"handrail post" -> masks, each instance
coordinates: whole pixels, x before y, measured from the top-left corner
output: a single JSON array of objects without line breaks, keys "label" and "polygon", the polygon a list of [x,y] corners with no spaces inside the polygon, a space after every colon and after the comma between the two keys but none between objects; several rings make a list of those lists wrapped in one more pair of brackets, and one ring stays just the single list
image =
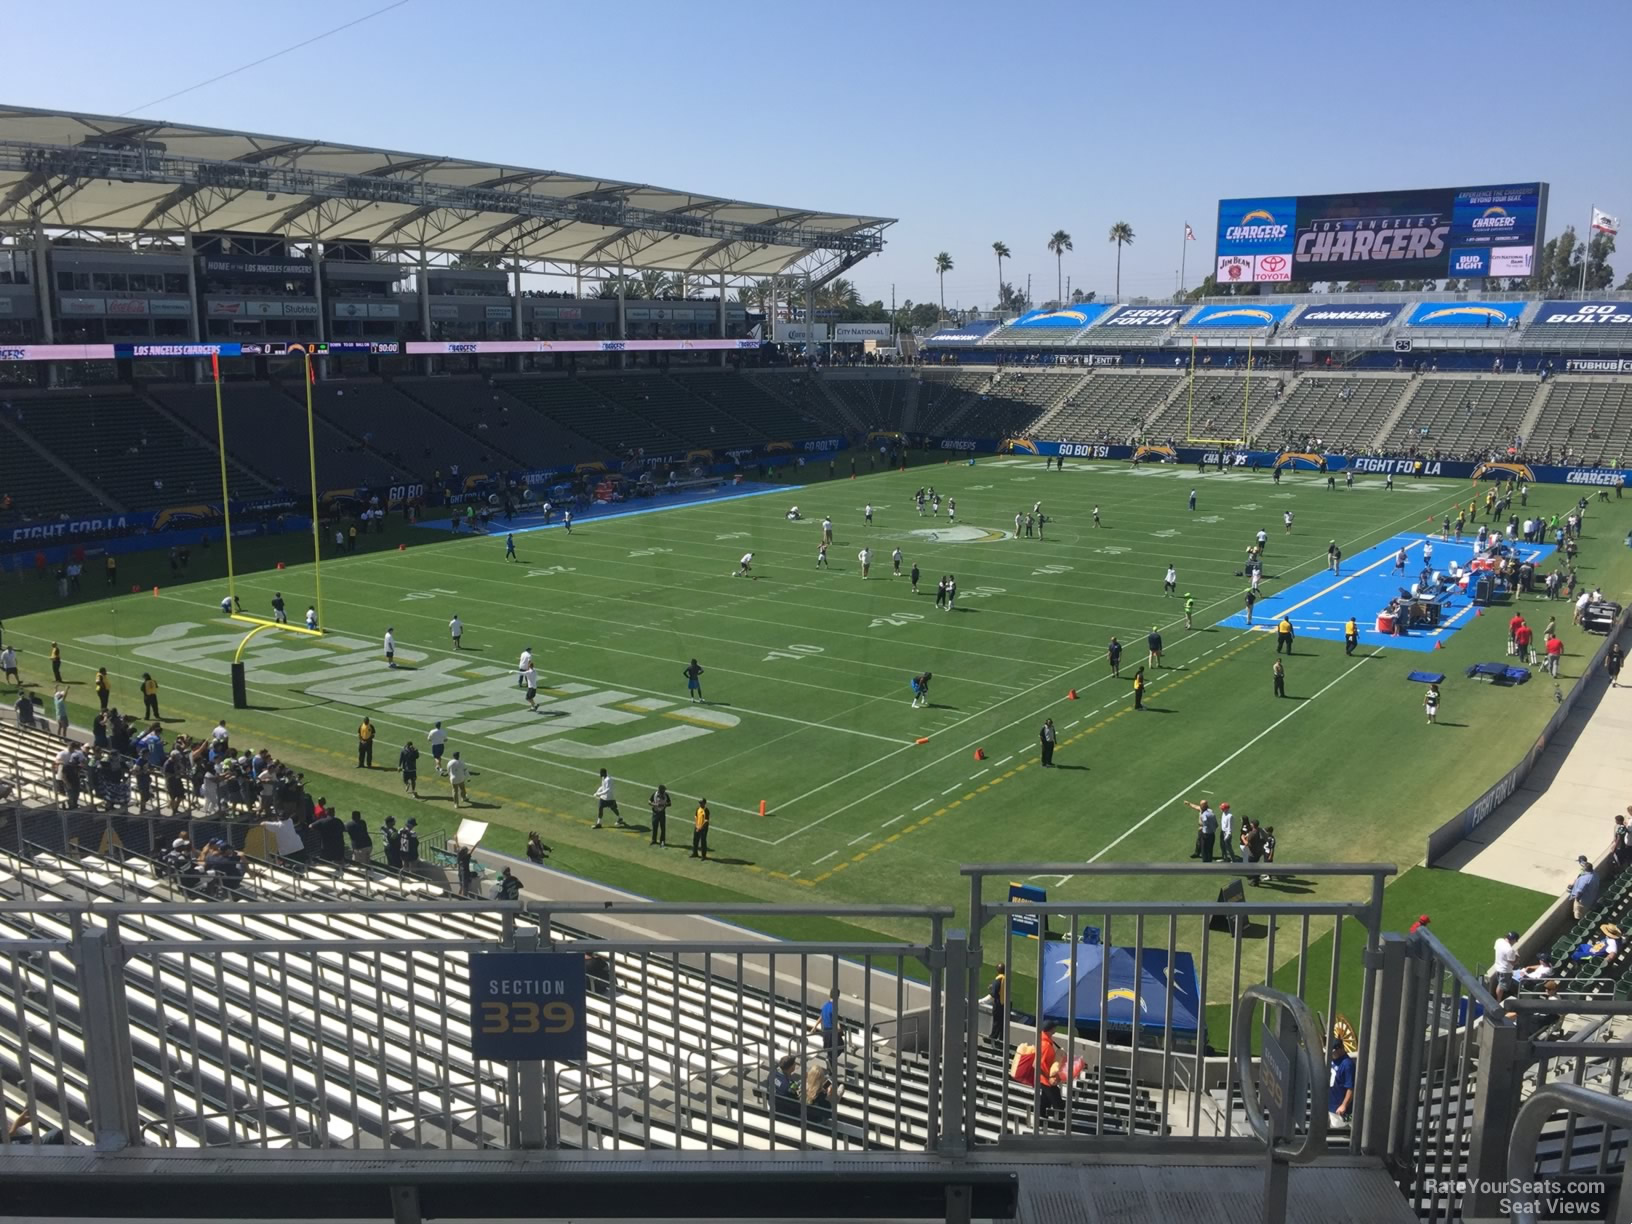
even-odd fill
[{"label": "handrail post", "polygon": [[[1515,1148],[1519,1139],[1517,1124],[1525,1065],[1524,1050],[1515,1026],[1485,1022],[1476,1025],[1479,1044],[1479,1087],[1473,1103],[1473,1119],[1470,1127],[1465,1181],[1467,1186],[1462,1205],[1464,1216],[1500,1216],[1507,1172],[1510,1159],[1509,1135]],[[1540,1089],[1532,1097],[1532,1102],[1542,1094]]]},{"label": "handrail post", "polygon": [[140,1141],[130,1030],[126,1006],[120,949],[106,931],[91,928],[79,930],[73,949],[84,1017],[83,1030],[87,1071],[89,1112],[98,1151],[117,1151]]},{"label": "handrail post", "polygon": [[1367,1026],[1363,1039],[1373,1049],[1363,1090],[1364,1102],[1361,1147],[1363,1152],[1393,1154],[1389,1146],[1400,1041],[1407,1027],[1396,1024],[1403,996],[1406,961],[1404,940],[1392,934],[1383,940],[1377,988],[1372,1000],[1372,1012],[1361,1019]]},{"label": "handrail post", "polygon": [[940,1082],[939,1141],[936,1145],[943,1152],[956,1153],[967,1149],[968,1141],[964,1125],[965,1071],[978,1030],[970,1015],[969,981],[971,973],[968,937],[964,931],[954,929],[942,940],[943,950],[937,958],[940,968],[931,967],[931,981],[939,973],[946,998],[938,1031],[932,1026],[930,1036],[932,1042],[939,1041]]}]

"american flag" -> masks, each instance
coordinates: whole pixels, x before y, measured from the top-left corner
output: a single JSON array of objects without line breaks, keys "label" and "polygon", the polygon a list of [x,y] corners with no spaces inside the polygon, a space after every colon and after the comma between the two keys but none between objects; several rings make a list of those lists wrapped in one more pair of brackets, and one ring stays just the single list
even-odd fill
[{"label": "american flag", "polygon": [[1196,241],[1197,237],[1189,223],[1185,223],[1185,241]]}]

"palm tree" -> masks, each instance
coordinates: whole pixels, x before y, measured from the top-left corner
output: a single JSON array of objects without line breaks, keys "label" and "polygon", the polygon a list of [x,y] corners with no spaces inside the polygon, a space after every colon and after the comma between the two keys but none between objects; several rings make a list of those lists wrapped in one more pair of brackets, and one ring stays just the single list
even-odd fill
[{"label": "palm tree", "polygon": [[860,304],[859,292],[852,281],[840,278],[829,283],[817,296],[820,304],[839,312],[858,308]]},{"label": "palm tree", "polygon": [[995,241],[991,246],[997,258],[999,275],[999,308],[1003,303],[1003,294],[1002,263],[1005,258],[1011,258],[1011,251],[1003,241]]},{"label": "palm tree", "polygon": [[940,309],[941,317],[945,319],[944,292],[944,276],[946,272],[954,270],[954,262],[949,253],[942,251],[935,256],[934,265],[940,281]]},{"label": "palm tree", "polygon": [[1134,232],[1129,224],[1122,220],[1113,224],[1110,230],[1108,239],[1117,245],[1116,288],[1116,300],[1120,302],[1120,259],[1121,249],[1123,245],[1131,244],[1135,238]]},{"label": "palm tree", "polygon": [[1056,255],[1057,263],[1057,290],[1056,301],[1063,303],[1063,267],[1062,262],[1063,252],[1074,249],[1071,236],[1063,230],[1056,230],[1046,244],[1048,250]]}]

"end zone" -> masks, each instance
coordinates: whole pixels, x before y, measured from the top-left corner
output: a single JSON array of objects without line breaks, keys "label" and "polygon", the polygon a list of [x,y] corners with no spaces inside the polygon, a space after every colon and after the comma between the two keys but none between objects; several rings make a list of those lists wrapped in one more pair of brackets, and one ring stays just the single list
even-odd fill
[{"label": "end zone", "polygon": [[[1352,616],[1357,621],[1361,646],[1430,651],[1473,618],[1474,608],[1468,594],[1455,590],[1444,602],[1441,623],[1433,629],[1414,629],[1400,636],[1377,631],[1377,615],[1415,581],[1422,569],[1424,544],[1432,544],[1433,569],[1445,571],[1453,560],[1465,569],[1476,554],[1472,541],[1449,541],[1418,533],[1399,534],[1343,561],[1340,573],[1322,572],[1275,592],[1266,578],[1249,628],[1244,609],[1216,623],[1222,627],[1270,632],[1281,617],[1291,618],[1297,635],[1341,642],[1345,623]],[[1551,544],[1517,544],[1521,560],[1540,563],[1557,550]],[[1408,560],[1404,576],[1395,569],[1397,553],[1404,547]],[[1273,569],[1273,557],[1266,563]]]}]

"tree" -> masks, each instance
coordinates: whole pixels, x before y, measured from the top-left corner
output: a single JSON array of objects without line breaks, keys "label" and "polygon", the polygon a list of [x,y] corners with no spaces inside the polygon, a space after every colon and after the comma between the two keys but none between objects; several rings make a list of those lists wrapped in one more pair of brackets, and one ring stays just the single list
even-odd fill
[{"label": "tree", "polygon": [[[1602,290],[1610,288],[1613,283],[1613,269],[1608,263],[1608,258],[1615,250],[1614,236],[1606,233],[1593,233],[1586,246],[1585,290]],[[1582,287],[1581,259],[1574,261],[1572,285]]]},{"label": "tree", "polygon": [[944,276],[946,272],[954,270],[954,262],[949,253],[942,251],[935,256],[934,265],[940,284],[940,304],[941,316],[945,317],[944,294]]},{"label": "tree", "polygon": [[1031,309],[1032,305],[1023,290],[1005,282],[1000,285],[998,306],[1000,310],[1017,314],[1022,314]]},{"label": "tree", "polygon": [[[1542,292],[1566,291],[1578,282],[1571,280],[1571,272],[1576,260],[1577,244],[1575,228],[1571,226],[1545,244],[1533,278],[1535,290]],[[1580,272],[1576,269],[1577,279]]]},{"label": "tree", "polygon": [[924,303],[916,305],[908,305],[902,309],[906,317],[905,330],[925,330],[935,327],[944,313],[944,309],[938,312],[935,304]]},{"label": "tree", "polygon": [[1070,301],[1072,305],[1079,305],[1093,302],[1097,296],[1095,291],[1085,292],[1079,289],[1074,289],[1070,296]]},{"label": "tree", "polygon": [[1108,240],[1116,244],[1117,253],[1115,297],[1120,302],[1120,263],[1122,246],[1134,243],[1135,234],[1131,226],[1125,220],[1113,224],[1109,233]]},{"label": "tree", "polygon": [[1624,281],[1618,288],[1622,290],[1632,290],[1632,273],[1629,273]]},{"label": "tree", "polygon": [[1065,230],[1061,229],[1055,231],[1046,244],[1046,249],[1055,254],[1057,262],[1057,288],[1056,301],[1063,301],[1063,252],[1074,249],[1071,236]]},{"label": "tree", "polygon": [[1012,257],[1010,250],[1003,241],[994,241],[992,245],[992,249],[997,258],[999,279],[999,306],[1001,310],[1003,303],[1003,291],[1005,286],[1002,277],[1002,264],[1004,259]]}]

